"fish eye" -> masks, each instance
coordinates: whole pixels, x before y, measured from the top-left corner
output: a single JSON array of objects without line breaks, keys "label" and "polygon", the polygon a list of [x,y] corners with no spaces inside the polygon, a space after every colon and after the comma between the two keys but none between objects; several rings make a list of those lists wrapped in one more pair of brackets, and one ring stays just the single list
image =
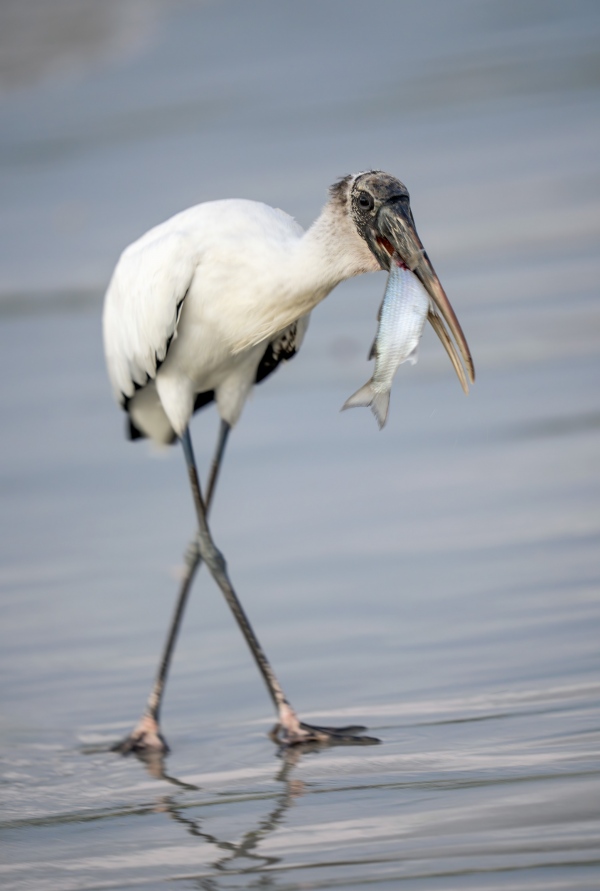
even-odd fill
[{"label": "fish eye", "polygon": [[358,204],[361,209],[366,210],[372,210],[374,206],[374,198],[368,193],[363,191],[358,194]]}]

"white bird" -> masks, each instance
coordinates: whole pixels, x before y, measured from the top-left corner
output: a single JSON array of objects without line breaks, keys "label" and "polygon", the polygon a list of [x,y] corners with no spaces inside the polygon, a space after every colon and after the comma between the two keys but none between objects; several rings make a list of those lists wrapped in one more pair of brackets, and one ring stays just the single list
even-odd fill
[{"label": "white bird", "polygon": [[[239,418],[250,389],[300,348],[311,310],[340,282],[358,274],[388,268],[394,251],[424,284],[431,300],[428,317],[448,353],[465,391],[474,379],[473,365],[466,339],[417,234],[406,188],[399,180],[378,170],[343,177],[330,188],[330,197],[316,221],[306,232],[285,212],[248,199],[207,202],[183,211],[148,232],[121,254],[106,294],[103,319],[105,355],[115,398],[128,415],[130,437],[147,436],[160,443],[182,442],[198,520],[198,532],[187,556],[187,569],[155,683],[142,718],[131,734],[114,748],[120,751],[169,751],[160,728],[159,712],[169,664],[193,576],[202,558],[224,595],[246,639],[274,703],[278,722],[271,736],[282,744],[335,741],[373,742],[372,738],[355,735],[366,728],[315,727],[300,721],[286,697],[248,621],[230,581],[223,556],[215,546],[206,519],[229,431]],[[205,497],[199,483],[188,426],[194,411],[215,400],[222,424]]]}]

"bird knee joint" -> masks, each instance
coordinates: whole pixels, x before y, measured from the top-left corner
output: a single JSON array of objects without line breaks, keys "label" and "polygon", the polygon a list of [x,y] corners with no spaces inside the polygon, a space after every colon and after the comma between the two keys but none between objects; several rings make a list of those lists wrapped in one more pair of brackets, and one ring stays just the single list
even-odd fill
[{"label": "bird knee joint", "polygon": [[200,544],[197,536],[189,544],[185,551],[184,558],[186,565],[194,567],[201,555]]},{"label": "bird knee joint", "polygon": [[226,574],[226,562],[222,553],[214,547],[207,560],[206,559],[207,564],[211,570],[222,574]]},{"label": "bird knee joint", "polygon": [[226,573],[226,562],[224,556],[211,541],[203,541],[201,537],[199,542],[201,555],[209,570],[212,572]]}]

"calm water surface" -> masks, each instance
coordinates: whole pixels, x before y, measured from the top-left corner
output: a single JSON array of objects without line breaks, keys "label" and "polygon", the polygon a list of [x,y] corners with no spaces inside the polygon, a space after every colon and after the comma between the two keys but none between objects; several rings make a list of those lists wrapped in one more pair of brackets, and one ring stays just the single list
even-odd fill
[{"label": "calm water surface", "polygon": [[[597,889],[600,885],[600,522],[599,81],[597,60],[600,14],[595,2],[378,2],[276,3],[85,4],[6,3],[1,24],[0,165],[0,402],[3,420],[0,519],[0,664],[2,671],[0,885],[12,891],[128,888],[237,889]],[[131,728],[145,702],[194,518],[181,455],[126,443],[105,375],[100,338],[101,295],[120,249],[148,227],[196,200],[229,195],[265,199],[310,223],[337,175],[370,166],[387,168],[408,182],[419,231],[468,335],[479,381],[465,400],[434,334],[426,333],[418,366],[401,370],[395,382],[388,427],[380,434],[369,411],[338,413],[342,402],[371,374],[365,361],[386,276],[365,277],[343,285],[316,311],[301,355],[254,395],[231,441],[212,523],[240,595],[292,701],[305,719],[368,725],[382,745],[279,755],[266,735],[273,718],[260,678],[208,575],[197,580],[169,685],[162,722],[173,752],[162,765],[107,754],[107,747]],[[199,460],[207,466],[218,422],[206,411],[192,428]]]}]

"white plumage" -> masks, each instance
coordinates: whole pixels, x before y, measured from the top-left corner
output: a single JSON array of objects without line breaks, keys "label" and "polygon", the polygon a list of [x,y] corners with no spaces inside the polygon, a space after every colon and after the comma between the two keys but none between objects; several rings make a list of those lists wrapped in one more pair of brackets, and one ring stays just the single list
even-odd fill
[{"label": "white plumage", "polygon": [[[330,205],[306,234],[290,215],[260,203],[242,200],[226,200],[204,203],[186,210],[147,232],[122,253],[107,291],[104,314],[104,335],[107,363],[115,398],[127,408],[138,429],[160,441],[182,435],[190,420],[196,394],[214,390],[220,416],[232,426],[237,422],[265,348],[299,320],[296,330],[296,349],[301,343],[311,311],[342,279],[380,266],[354,227],[340,225]],[[137,390],[144,387],[149,388],[145,396]]]}]

